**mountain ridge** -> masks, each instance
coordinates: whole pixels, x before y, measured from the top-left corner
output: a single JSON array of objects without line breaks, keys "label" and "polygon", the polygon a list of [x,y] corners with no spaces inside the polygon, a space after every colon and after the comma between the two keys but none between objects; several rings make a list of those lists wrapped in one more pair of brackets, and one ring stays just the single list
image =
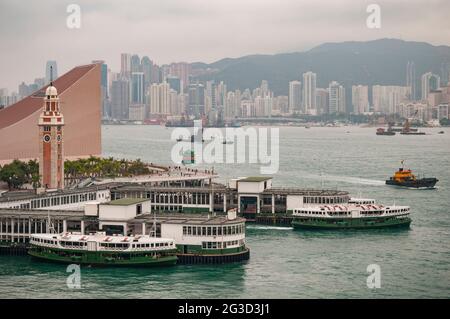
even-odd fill
[{"label": "mountain ridge", "polygon": [[317,73],[318,87],[328,87],[328,83],[335,80],[344,85],[347,89],[355,84],[372,85],[378,84],[385,85],[405,85],[406,79],[406,65],[408,61],[414,61],[416,68],[416,79],[419,87],[419,80],[421,75],[429,71],[444,76],[444,81],[448,81],[448,71],[450,64],[450,46],[444,45],[435,46],[426,42],[410,41],[395,39],[384,38],[368,41],[327,42],[302,52],[294,52],[274,54],[255,54],[234,58],[224,58],[208,64],[199,62],[192,64],[193,68],[214,69],[215,72],[197,77],[201,80],[209,80],[224,81],[227,85],[228,90],[243,89],[248,88],[252,89],[260,85],[261,80],[268,80],[270,88],[277,94],[287,95],[289,81],[296,80],[302,81],[302,73],[309,71]]}]

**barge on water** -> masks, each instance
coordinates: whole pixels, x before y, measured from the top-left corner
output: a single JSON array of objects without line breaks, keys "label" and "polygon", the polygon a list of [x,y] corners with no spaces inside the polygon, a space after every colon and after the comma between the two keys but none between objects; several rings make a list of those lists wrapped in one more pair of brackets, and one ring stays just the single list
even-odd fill
[{"label": "barge on water", "polygon": [[323,205],[299,208],[294,210],[292,225],[294,229],[367,229],[393,227],[409,227],[411,222],[410,215],[410,208],[406,206],[387,206],[376,204],[374,200],[361,200],[353,199],[351,203],[340,205]]},{"label": "barge on water", "polygon": [[34,257],[48,261],[89,265],[104,266],[162,266],[173,265],[177,262],[175,242],[171,239],[161,238],[155,238],[147,236],[109,236],[104,232],[98,232],[98,233],[87,235],[69,233],[59,234],[32,234],[30,238],[30,248],[27,253]]}]

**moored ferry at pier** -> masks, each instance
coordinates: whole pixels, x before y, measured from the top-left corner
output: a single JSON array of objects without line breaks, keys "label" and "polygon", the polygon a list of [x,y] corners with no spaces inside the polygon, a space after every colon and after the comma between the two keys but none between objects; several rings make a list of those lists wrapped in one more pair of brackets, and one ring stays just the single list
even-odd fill
[{"label": "moored ferry at pier", "polygon": [[409,216],[411,209],[407,206],[387,206],[376,204],[374,200],[364,199],[352,199],[348,204],[332,205],[322,205],[305,207],[294,209],[292,225],[295,228],[318,229],[362,229],[392,227],[409,227],[411,220]]},{"label": "moored ferry at pier", "polygon": [[91,235],[85,235],[69,233],[57,234],[48,233],[44,234],[32,234],[30,240],[30,248],[28,252],[31,256],[50,261],[68,263],[95,265],[118,266],[152,266],[173,265],[177,262],[175,242],[172,239],[158,238],[142,235],[136,236],[108,236],[103,232],[99,232]]}]

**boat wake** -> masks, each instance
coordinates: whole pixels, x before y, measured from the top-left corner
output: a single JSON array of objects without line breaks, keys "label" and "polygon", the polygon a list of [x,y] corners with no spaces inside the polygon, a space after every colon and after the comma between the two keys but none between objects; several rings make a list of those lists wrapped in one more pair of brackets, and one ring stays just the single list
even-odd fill
[{"label": "boat wake", "polygon": [[327,175],[323,176],[323,179],[327,181],[342,182],[353,184],[365,185],[376,186],[381,186],[385,185],[385,181],[384,181],[369,179],[354,177],[348,177],[338,176]]}]

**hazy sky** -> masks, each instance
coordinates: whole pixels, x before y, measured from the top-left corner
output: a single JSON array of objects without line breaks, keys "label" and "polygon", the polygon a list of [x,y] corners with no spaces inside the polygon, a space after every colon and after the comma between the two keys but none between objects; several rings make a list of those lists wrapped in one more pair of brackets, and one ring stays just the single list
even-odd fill
[{"label": "hazy sky", "polygon": [[[57,60],[59,75],[77,65],[90,62],[95,59],[104,59],[114,72],[120,69],[120,53],[125,52],[147,55],[158,64],[180,61],[196,62],[195,61],[210,62],[226,57],[238,57],[243,55],[259,53],[268,54],[306,50],[324,42],[335,42],[351,40],[370,40],[385,37],[427,42],[437,45],[450,45],[450,0],[444,0],[259,0],[54,0],[38,0],[32,1],[0,0],[0,88],[5,87],[16,91],[20,81],[31,82],[37,77],[43,77],[46,61],[52,59]],[[381,6],[381,29],[369,29],[366,25],[366,8],[372,2]],[[74,3],[81,6],[81,29],[69,29],[66,24],[68,5]]]}]

